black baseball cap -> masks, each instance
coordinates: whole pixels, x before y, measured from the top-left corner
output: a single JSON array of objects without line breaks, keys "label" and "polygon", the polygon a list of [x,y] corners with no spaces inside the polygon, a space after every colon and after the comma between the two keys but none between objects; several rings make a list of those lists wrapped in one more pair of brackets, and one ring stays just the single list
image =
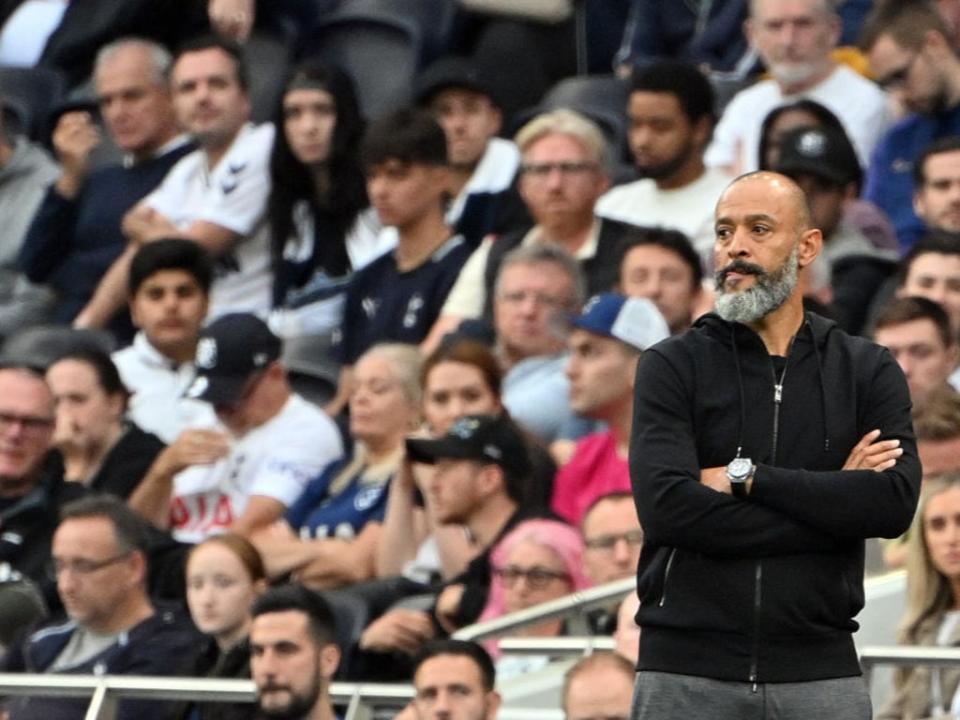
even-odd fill
[{"label": "black baseball cap", "polygon": [[521,476],[530,472],[529,452],[521,431],[507,415],[468,415],[456,420],[443,437],[435,439],[406,439],[407,456],[415,462],[433,464],[442,459],[454,459],[473,460],[481,463],[499,465],[508,475]]},{"label": "black baseball cap", "polygon": [[465,89],[479,93],[488,97],[496,106],[497,102],[490,87],[475,64],[468,58],[456,56],[448,56],[439,59],[426,68],[417,78],[414,85],[414,97],[417,104],[423,106],[428,105],[436,94],[446,89],[453,88]]},{"label": "black baseball cap", "polygon": [[779,159],[774,170],[789,176],[800,174],[807,174],[838,185],[845,185],[852,182],[860,183],[862,179],[862,169],[852,143],[842,130],[828,127],[806,127],[792,130],[784,135],[781,142]]},{"label": "black baseball cap", "polygon": [[253,314],[245,313],[232,313],[220,317],[201,331],[195,358],[196,376],[186,393],[188,397],[204,400],[214,405],[228,406],[233,404],[239,399],[250,376],[263,369],[281,356],[282,341],[271,332],[265,322]]}]

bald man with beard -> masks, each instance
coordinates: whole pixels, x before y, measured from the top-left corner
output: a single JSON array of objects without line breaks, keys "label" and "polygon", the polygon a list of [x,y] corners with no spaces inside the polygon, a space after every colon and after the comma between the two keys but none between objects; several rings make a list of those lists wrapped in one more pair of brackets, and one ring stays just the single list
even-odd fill
[{"label": "bald man with beard", "polygon": [[791,179],[763,171],[738,178],[722,194],[715,213],[716,312],[700,318],[689,331],[650,348],[639,361],[630,457],[632,485],[645,540],[638,569],[639,623],[642,633],[633,717],[669,720],[703,716],[702,698],[709,697],[711,718],[817,716],[862,720],[870,716],[870,703],[852,639],[854,617],[863,606],[864,538],[897,536],[909,526],[916,505],[920,475],[906,380],[889,352],[865,339],[849,336],[828,320],[804,311],[796,274],[822,251],[822,233],[812,225],[803,192]]}]

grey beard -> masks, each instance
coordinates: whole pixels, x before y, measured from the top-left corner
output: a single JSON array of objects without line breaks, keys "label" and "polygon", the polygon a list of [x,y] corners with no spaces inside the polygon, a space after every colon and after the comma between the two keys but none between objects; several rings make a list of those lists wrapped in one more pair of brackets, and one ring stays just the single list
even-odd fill
[{"label": "grey beard", "polygon": [[781,307],[791,295],[797,283],[799,267],[798,258],[798,247],[795,246],[784,264],[772,272],[756,276],[755,284],[746,290],[738,292],[726,292],[722,287],[718,287],[715,303],[715,308],[718,315],[727,321],[748,324],[756,321]]}]

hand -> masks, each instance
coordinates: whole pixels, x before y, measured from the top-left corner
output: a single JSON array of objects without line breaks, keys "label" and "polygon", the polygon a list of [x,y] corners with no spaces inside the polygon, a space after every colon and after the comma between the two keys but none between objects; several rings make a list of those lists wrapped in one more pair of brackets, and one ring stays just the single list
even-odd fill
[{"label": "hand", "polygon": [[135,206],[124,215],[121,227],[123,233],[131,243],[139,245],[162,238],[178,236],[179,230],[165,215],[142,203]]},{"label": "hand", "polygon": [[215,32],[228,38],[242,43],[249,38],[255,19],[255,9],[254,0],[210,0],[208,6],[208,14],[212,28]]},{"label": "hand", "polygon": [[728,494],[732,494],[732,490],[729,479],[727,478],[725,465],[717,467],[700,469],[700,483],[718,492]]},{"label": "hand", "polygon": [[451,634],[459,628],[454,621],[454,617],[459,609],[465,589],[464,584],[453,584],[448,586],[442,590],[437,599],[436,608],[436,612],[437,620],[446,632]]},{"label": "hand", "polygon": [[384,653],[394,651],[399,651],[413,656],[424,643],[434,637],[435,630],[429,615],[425,612],[407,609],[396,609],[387,612],[368,626],[361,635],[360,642],[361,649]]},{"label": "hand", "polygon": [[897,460],[903,452],[898,439],[879,441],[880,429],[875,429],[865,434],[852,450],[842,468],[844,470],[859,470],[864,469],[882,472],[894,466]]},{"label": "hand", "polygon": [[218,431],[202,429],[189,429],[182,432],[172,444],[162,451],[157,460],[166,474],[174,475],[193,465],[211,464],[228,454],[230,446],[227,435]]},{"label": "hand", "polygon": [[63,114],[59,119],[52,136],[52,142],[63,172],[57,183],[57,189],[64,197],[71,199],[76,196],[90,168],[90,158],[93,151],[101,142],[101,135],[90,114],[84,111],[74,111]]}]

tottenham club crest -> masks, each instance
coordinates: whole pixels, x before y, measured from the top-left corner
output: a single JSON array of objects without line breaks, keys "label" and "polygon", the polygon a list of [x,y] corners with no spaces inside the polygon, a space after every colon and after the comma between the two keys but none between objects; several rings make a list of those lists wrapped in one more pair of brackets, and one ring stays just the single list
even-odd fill
[{"label": "tottenham club crest", "polygon": [[196,366],[205,369],[209,369],[215,366],[217,362],[217,344],[215,339],[210,337],[200,338],[198,342],[196,353]]}]

